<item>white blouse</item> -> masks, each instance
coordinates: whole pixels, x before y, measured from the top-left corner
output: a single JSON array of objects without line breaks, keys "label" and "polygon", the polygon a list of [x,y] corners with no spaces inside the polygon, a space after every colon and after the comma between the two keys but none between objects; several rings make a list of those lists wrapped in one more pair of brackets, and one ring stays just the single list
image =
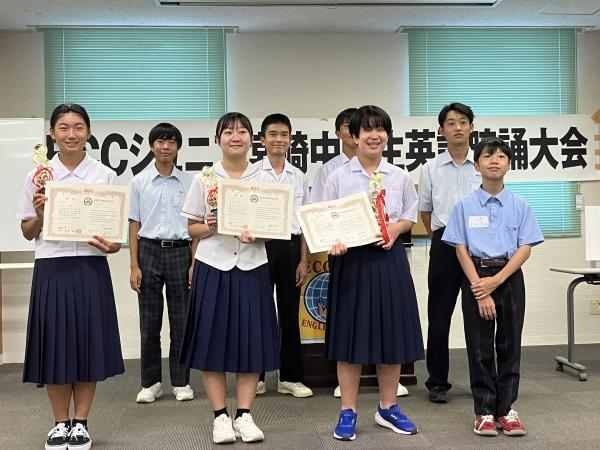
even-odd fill
[{"label": "white blouse", "polygon": [[[200,261],[222,271],[228,271],[237,266],[240,270],[248,271],[267,263],[267,255],[263,241],[246,244],[242,243],[234,236],[216,233],[201,240],[197,247],[195,258]],[[193,180],[182,209],[181,215],[196,221],[204,222],[206,214],[210,211],[207,207],[207,192],[202,180],[202,174],[197,174]],[[269,181],[257,166],[248,163],[247,167],[239,180]],[[223,179],[230,178],[222,166],[222,162],[218,161],[213,165],[217,179]]]}]

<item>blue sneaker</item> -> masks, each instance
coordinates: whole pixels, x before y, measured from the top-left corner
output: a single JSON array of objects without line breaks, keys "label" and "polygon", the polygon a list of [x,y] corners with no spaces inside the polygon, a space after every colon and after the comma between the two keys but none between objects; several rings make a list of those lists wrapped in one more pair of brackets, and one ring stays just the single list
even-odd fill
[{"label": "blue sneaker", "polygon": [[340,411],[339,420],[337,425],[334,431],[334,438],[341,440],[354,440],[356,437],[356,428],[357,414],[353,410],[349,408]]},{"label": "blue sneaker", "polygon": [[375,417],[375,422],[381,426],[389,428],[397,433],[404,434],[417,434],[417,426],[412,422],[409,419],[401,410],[397,404],[389,406],[389,409],[383,409],[379,404]]}]

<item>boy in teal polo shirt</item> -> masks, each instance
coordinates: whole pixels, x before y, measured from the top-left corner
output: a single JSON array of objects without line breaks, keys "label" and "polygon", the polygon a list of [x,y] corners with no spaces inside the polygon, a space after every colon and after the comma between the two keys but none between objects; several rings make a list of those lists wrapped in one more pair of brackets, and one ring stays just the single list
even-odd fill
[{"label": "boy in teal polo shirt", "polygon": [[521,338],[525,308],[525,289],[521,267],[531,254],[531,247],[543,242],[543,235],[527,201],[504,187],[504,177],[510,167],[511,151],[507,144],[498,138],[485,138],[475,147],[475,168],[481,173],[482,181],[481,187],[458,203],[453,209],[442,240],[455,247],[458,259],[464,272],[462,288],[462,306],[471,385],[476,416],[474,434],[496,437],[498,427],[505,435],[520,436],[525,435],[525,428],[512,406],[518,395]]}]

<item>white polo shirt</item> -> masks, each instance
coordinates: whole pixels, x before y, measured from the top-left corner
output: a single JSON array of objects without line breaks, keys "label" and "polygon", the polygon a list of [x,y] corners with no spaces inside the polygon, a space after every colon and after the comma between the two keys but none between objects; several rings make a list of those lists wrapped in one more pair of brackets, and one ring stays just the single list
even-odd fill
[{"label": "white polo shirt", "polygon": [[[267,255],[263,241],[246,244],[242,243],[234,236],[220,234],[216,233],[201,240],[196,251],[195,258],[200,261],[222,271],[227,271],[237,266],[241,270],[248,271],[267,263]],[[183,206],[181,215],[190,219],[203,222],[208,211],[207,204],[207,191],[202,181],[202,173],[195,175]],[[263,182],[270,182],[258,167],[249,163],[239,180],[251,180]],[[217,179],[225,179],[230,178],[222,167],[222,162],[218,161],[213,165]]]},{"label": "white polo shirt", "polygon": [[277,175],[272,167],[269,159],[266,157],[261,160],[254,163],[263,173],[269,177],[269,182],[275,183],[292,185],[294,188],[294,212],[292,220],[292,235],[298,235],[302,233],[299,222],[295,213],[298,207],[309,203],[309,197],[308,182],[305,174],[286,160],[285,159],[284,168],[281,174]]},{"label": "white polo shirt", "polygon": [[[81,163],[71,172],[61,163],[57,153],[49,163],[53,173],[53,180],[69,183],[92,184],[115,184],[117,174],[112,170],[86,154]],[[35,239],[35,259],[75,256],[107,256],[94,247],[85,242],[57,241],[45,241],[42,237],[42,231]],[[27,174],[16,217],[21,220],[33,219],[36,215],[32,202],[36,188],[32,181],[36,168]]]},{"label": "white polo shirt", "polygon": [[[385,209],[389,217],[389,222],[395,223],[401,220],[406,220],[417,223],[418,197],[410,176],[405,170],[391,164],[382,159],[377,170],[383,174],[383,186],[385,190]],[[370,177],[356,157],[332,173],[327,181],[324,192],[323,200],[333,200],[364,192],[370,193],[369,183]]]}]

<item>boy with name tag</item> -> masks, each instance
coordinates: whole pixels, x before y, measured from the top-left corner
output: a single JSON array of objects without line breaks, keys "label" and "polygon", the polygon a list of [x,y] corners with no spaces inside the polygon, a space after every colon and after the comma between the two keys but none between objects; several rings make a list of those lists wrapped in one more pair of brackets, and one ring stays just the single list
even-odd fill
[{"label": "boy with name tag", "polygon": [[455,247],[457,256],[464,273],[463,283],[461,287],[465,336],[469,363],[470,381],[476,417],[473,433],[484,436],[496,436],[499,428],[508,436],[521,436],[525,434],[525,428],[517,413],[512,407],[518,396],[521,342],[525,308],[525,289],[521,267],[531,254],[531,247],[543,242],[542,233],[527,201],[504,187],[504,177],[510,167],[511,151],[507,144],[498,138],[493,137],[484,139],[477,144],[474,155],[475,167],[481,174],[482,182],[481,187],[458,203],[453,209],[442,240]]},{"label": "boy with name tag", "polygon": [[149,132],[149,143],[156,160],[149,169],[134,177],[131,183],[130,224],[130,287],[138,293],[141,342],[141,380],[142,388],[135,399],[139,403],[151,403],[163,394],[162,386],[161,333],[164,303],[163,289],[166,285],[166,300],[168,311],[170,334],[169,365],[173,396],[180,401],[194,399],[194,393],[189,384],[190,371],[178,361],[184,331],[188,298],[188,288],[193,270],[193,255],[197,241],[190,238],[187,229],[187,220],[180,215],[184,200],[192,181],[192,177],[178,169],[174,163],[182,143],[181,132],[170,123],[159,123]]}]

